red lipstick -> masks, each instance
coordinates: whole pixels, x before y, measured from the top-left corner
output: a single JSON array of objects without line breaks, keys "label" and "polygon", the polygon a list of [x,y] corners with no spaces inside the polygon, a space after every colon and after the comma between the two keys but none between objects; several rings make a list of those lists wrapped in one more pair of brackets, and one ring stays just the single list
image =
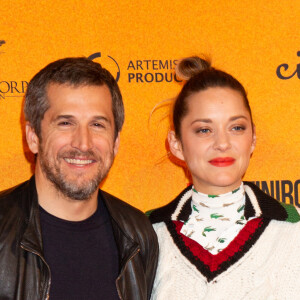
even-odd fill
[{"label": "red lipstick", "polygon": [[209,161],[209,163],[213,165],[213,166],[220,167],[226,167],[232,165],[235,161],[235,159],[231,157],[219,157],[215,158]]}]

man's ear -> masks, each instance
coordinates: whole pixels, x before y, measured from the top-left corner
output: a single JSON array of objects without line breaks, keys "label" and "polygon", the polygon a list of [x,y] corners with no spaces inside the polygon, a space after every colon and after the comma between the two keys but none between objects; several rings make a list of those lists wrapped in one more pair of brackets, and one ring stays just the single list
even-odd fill
[{"label": "man's ear", "polygon": [[28,146],[32,153],[36,154],[38,153],[39,145],[39,139],[34,130],[29,122],[27,122],[26,125],[25,129],[26,131],[26,138]]},{"label": "man's ear", "polygon": [[114,155],[115,157],[117,153],[119,148],[120,142],[120,132],[119,132],[116,138],[114,143],[114,147],[113,152],[114,150]]},{"label": "man's ear", "polygon": [[251,154],[252,154],[255,148],[256,144],[256,128],[254,124],[253,123],[253,128],[252,141],[251,150]]},{"label": "man's ear", "polygon": [[181,142],[176,136],[175,132],[173,131],[169,131],[168,134],[168,141],[171,153],[177,158],[183,161],[185,160],[183,155],[183,151]]}]

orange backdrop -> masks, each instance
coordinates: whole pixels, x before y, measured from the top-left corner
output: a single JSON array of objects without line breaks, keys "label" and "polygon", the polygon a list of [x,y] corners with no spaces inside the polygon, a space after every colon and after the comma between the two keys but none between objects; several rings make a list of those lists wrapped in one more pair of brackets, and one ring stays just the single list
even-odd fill
[{"label": "orange backdrop", "polygon": [[15,1],[1,0],[0,37],[0,166],[1,170],[0,189],[4,189],[26,180],[33,173],[22,134],[24,122],[21,116],[22,102],[27,83],[35,73],[51,61],[68,56],[91,56],[105,66],[117,77],[125,101],[126,121],[121,136],[121,148],[110,173],[102,188],[110,192],[143,210],[162,205],[171,200],[188,182],[182,169],[171,163],[166,154],[165,140],[169,125],[167,105],[157,110],[149,122],[149,115],[154,106],[161,101],[172,98],[179,92],[181,85],[174,77],[174,66],[179,58],[196,54],[208,54],[216,67],[222,68],[237,77],[247,88],[257,129],[257,146],[245,179],[255,181],[279,200],[299,205],[300,173],[299,151],[300,137],[299,97],[300,69],[300,42],[299,29],[300,1],[290,1],[231,0],[223,1],[179,1],[170,0],[158,1],[83,1],[59,0],[45,1],[21,0]]}]

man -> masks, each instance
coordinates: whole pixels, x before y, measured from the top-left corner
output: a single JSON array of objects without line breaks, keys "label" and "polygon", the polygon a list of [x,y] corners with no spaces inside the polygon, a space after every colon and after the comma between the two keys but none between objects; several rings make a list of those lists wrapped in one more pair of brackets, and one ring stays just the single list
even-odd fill
[{"label": "man", "polygon": [[67,58],[53,62],[37,73],[29,83],[25,98],[26,137],[29,148],[36,156],[35,175],[28,181],[16,187],[0,193],[0,299],[14,299],[39,300],[49,299],[118,299],[137,300],[150,298],[157,262],[158,248],[156,236],[148,220],[141,212],[98,188],[110,169],[119,146],[121,129],[124,121],[124,111],[122,99],[117,83],[110,73],[98,64],[85,58]]}]

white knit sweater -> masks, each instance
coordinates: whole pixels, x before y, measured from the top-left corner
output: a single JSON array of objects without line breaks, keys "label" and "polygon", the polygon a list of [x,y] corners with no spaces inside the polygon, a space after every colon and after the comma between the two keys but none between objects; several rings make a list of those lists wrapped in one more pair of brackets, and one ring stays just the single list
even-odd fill
[{"label": "white knit sweater", "polygon": [[[160,248],[160,253],[157,272],[151,299],[156,300],[198,300],[202,299],[211,300],[226,300],[251,299],[260,300],[287,299],[291,300],[300,299],[300,222],[300,218],[296,210],[290,207],[278,205],[278,201],[273,205],[271,198],[250,184],[246,190],[248,197],[248,218],[251,214],[267,220],[263,231],[248,249],[241,251],[239,258],[220,270],[212,277],[208,277],[206,272],[202,270],[200,266],[184,254],[180,248],[165,221],[158,222],[162,216],[166,218],[168,210],[167,206],[154,212],[150,217],[158,237]],[[189,206],[182,202],[188,202],[187,190],[173,201],[173,206],[168,205],[173,211],[170,215],[172,220],[178,220],[178,216],[184,217],[185,213],[182,211]],[[277,221],[269,217],[274,211]],[[174,201],[178,204],[174,211]],[[178,209],[181,205],[180,214]]]}]

